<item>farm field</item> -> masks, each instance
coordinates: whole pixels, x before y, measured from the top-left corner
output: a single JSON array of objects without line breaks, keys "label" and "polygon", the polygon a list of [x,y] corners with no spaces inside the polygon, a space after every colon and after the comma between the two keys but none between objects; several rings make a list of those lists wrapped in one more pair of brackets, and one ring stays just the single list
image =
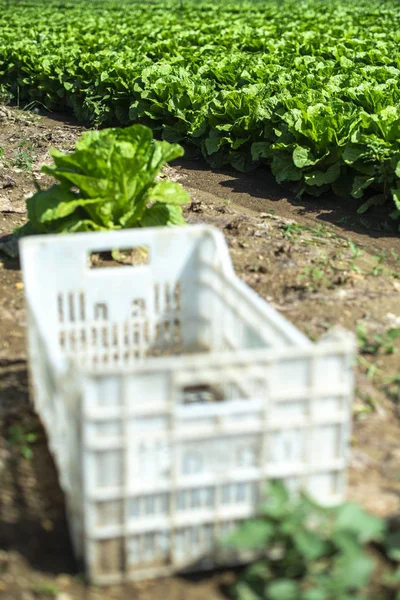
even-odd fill
[{"label": "farm field", "polygon": [[171,2],[164,3],[62,2],[12,2],[0,15],[0,86],[4,96],[10,92],[16,102],[72,112],[82,122],[97,126],[141,121],[151,126],[166,140],[184,143],[188,154],[202,154],[213,168],[228,165],[245,172],[261,164],[270,167],[277,181],[289,183],[298,194],[319,196],[330,189],[363,212],[387,204],[389,216],[381,225],[389,231],[400,215],[400,188],[397,183],[400,172],[399,55],[400,8],[394,0],[352,2],[332,1],[272,2]]},{"label": "farm field", "polygon": [[[237,274],[314,341],[334,325],[342,325],[356,333],[359,348],[348,498],[396,526],[400,507],[400,374],[400,239],[399,235],[400,117],[399,101],[400,47],[400,7],[392,0],[381,2],[185,2],[149,3],[98,1],[90,3],[33,1],[0,3],[0,552],[0,600],[99,600],[104,598],[150,600],[221,600],[234,576],[229,571],[192,578],[176,578],[103,590],[86,585],[73,558],[65,520],[63,499],[41,425],[29,405],[25,345],[25,315],[20,268],[9,233],[27,221],[25,198],[35,191],[35,181],[45,188],[52,180],[39,169],[50,162],[49,147],[70,152],[84,129],[140,122],[152,127],[156,136],[184,145],[187,155],[164,169],[163,176],[182,184],[192,198],[183,212],[188,223],[209,223],[225,234]],[[369,596],[373,600],[396,600],[396,590],[377,569]]]},{"label": "farm field", "polygon": [[[183,210],[189,223],[208,223],[222,230],[227,239],[236,273],[314,340],[334,325],[339,324],[359,333],[360,358],[357,366],[349,498],[361,504],[372,513],[389,519],[398,513],[400,488],[399,407],[399,383],[387,384],[398,372],[400,344],[399,294],[400,290],[400,239],[395,236],[357,227],[351,212],[337,212],[335,200],[327,201],[322,211],[316,202],[295,202],[290,196],[284,197],[270,174],[258,173],[242,175],[230,168],[210,173],[200,161],[186,160],[165,169],[165,175],[185,186],[193,201]],[[12,257],[14,247],[0,241],[0,342],[0,597],[9,600],[44,600],[50,596],[65,600],[99,600],[103,598],[151,600],[177,600],[222,599],[224,586],[232,580],[232,573],[226,572],[196,579],[178,579],[102,590],[84,585],[72,555],[65,519],[63,499],[43,431],[29,404],[26,366],[24,302],[18,260]],[[49,178],[38,171],[41,165],[50,162],[48,151],[50,145],[64,151],[71,150],[83,129],[76,124],[3,107],[0,128],[0,144],[5,148],[6,164],[0,171],[0,237],[9,233],[26,219],[24,196],[33,192],[35,179],[44,186]],[[394,599],[394,592],[379,583],[373,589],[371,598]],[[328,222],[345,219],[348,229]]]}]

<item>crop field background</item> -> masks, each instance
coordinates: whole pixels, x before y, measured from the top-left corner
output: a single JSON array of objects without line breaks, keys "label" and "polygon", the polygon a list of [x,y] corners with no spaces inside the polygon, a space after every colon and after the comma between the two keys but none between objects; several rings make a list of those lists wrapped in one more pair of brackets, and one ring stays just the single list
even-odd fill
[{"label": "crop field background", "polygon": [[[228,600],[400,600],[400,449],[399,432],[400,410],[400,3],[393,0],[204,1],[0,0],[0,599],[15,600]],[[155,137],[183,145],[186,156],[164,166],[156,181],[183,188],[183,218],[190,224],[206,223],[224,233],[236,274],[314,342],[337,324],[353,332],[358,344],[347,499],[355,504],[345,518],[358,539],[338,538],[322,546],[309,532],[292,527],[291,508],[277,525],[292,549],[269,570],[258,564],[252,571],[223,570],[193,577],[176,577],[103,589],[88,585],[73,554],[65,517],[64,499],[42,425],[29,402],[24,291],[13,232],[31,220],[32,193],[53,186],[51,148],[69,155],[88,130],[136,123],[151,126]],[[257,520],[247,537],[261,538]]]},{"label": "crop field background", "polygon": [[[355,203],[361,212],[386,203],[395,222],[400,216],[400,142],[399,73],[400,5],[394,1],[327,1],[203,2],[123,3],[101,2],[11,2],[2,4],[0,19],[0,83],[3,96],[10,93],[19,104],[34,102],[51,110],[72,111],[79,121],[96,126],[141,122],[149,125],[165,139],[186,145],[186,155],[201,153],[214,168],[228,165],[245,172],[260,164],[270,166],[278,182],[291,182],[297,194],[320,195],[329,190]],[[391,218],[383,226],[390,230]]]}]

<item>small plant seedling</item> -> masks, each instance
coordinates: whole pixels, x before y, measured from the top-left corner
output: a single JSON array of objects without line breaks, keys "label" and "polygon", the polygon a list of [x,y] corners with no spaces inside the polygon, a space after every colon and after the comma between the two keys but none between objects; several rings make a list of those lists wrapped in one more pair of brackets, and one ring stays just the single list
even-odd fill
[{"label": "small plant seedling", "polygon": [[361,353],[376,356],[379,352],[383,352],[384,355],[394,354],[397,350],[395,342],[400,336],[400,328],[392,327],[380,334],[369,334],[365,326],[359,323],[357,326],[357,338]]},{"label": "small plant seedling", "polygon": [[357,359],[357,363],[360,367],[364,368],[367,375],[368,379],[373,380],[375,376],[375,375],[379,374],[380,370],[379,363],[377,362],[370,362],[364,357],[365,356],[359,355]]},{"label": "small plant seedling", "polygon": [[387,379],[383,387],[383,390],[389,400],[393,402],[400,415],[400,374],[394,376]]},{"label": "small plant seedling", "polygon": [[356,392],[357,395],[364,404],[361,408],[355,406],[355,412],[358,414],[369,414],[376,411],[378,406],[378,402],[374,397],[369,394],[364,392],[361,390],[357,389]]},{"label": "small plant seedling", "polygon": [[10,444],[18,448],[23,457],[27,459],[27,460],[31,460],[33,456],[31,445],[36,442],[38,438],[38,434],[33,432],[26,432],[21,425],[15,425],[8,428],[8,440]]},{"label": "small plant seedling", "polygon": [[300,274],[297,278],[298,282],[304,282],[306,286],[310,291],[314,291],[319,284],[328,287],[331,285],[327,277],[324,270],[319,267],[315,266],[309,266],[304,269],[304,272]]},{"label": "small plant seedling", "polygon": [[18,150],[14,159],[11,164],[15,167],[19,168],[23,170],[28,171],[32,170],[32,166],[34,162],[35,158],[33,151],[33,145],[31,141],[25,138],[18,146]]},{"label": "small plant seedling", "polygon": [[367,553],[367,544],[372,541],[382,541],[385,528],[383,520],[367,513],[358,505],[347,503],[335,508],[322,507],[303,494],[294,496],[280,483],[271,484],[266,493],[266,501],[255,518],[246,521],[225,540],[224,546],[239,552],[251,552],[256,558],[254,563],[239,575],[232,589],[232,599],[237,600],[323,600],[362,598],[358,594],[368,585],[374,569],[374,561]]},{"label": "small plant seedling", "polygon": [[382,274],[383,273],[385,269],[383,265],[382,264],[387,257],[387,253],[383,251],[374,257],[376,259],[376,263],[373,267],[371,271],[372,276],[377,276]]},{"label": "small plant seedling", "polygon": [[348,244],[350,249],[352,253],[352,258],[355,259],[364,254],[364,253],[353,241],[349,240],[348,239]]},{"label": "small plant seedling", "polygon": [[350,268],[353,272],[354,271],[358,273],[362,273],[363,272],[361,268],[360,270],[360,266],[359,268],[355,263],[350,263]]},{"label": "small plant seedling", "polygon": [[35,594],[51,598],[53,598],[57,596],[59,592],[58,588],[54,585],[50,583],[39,582],[34,585],[32,590]]},{"label": "small plant seedling", "polygon": [[317,339],[316,335],[311,332],[311,329],[309,325],[306,325],[305,330],[305,332],[307,336],[311,341],[316,342],[317,340]]},{"label": "small plant seedling", "polygon": [[284,237],[291,241],[294,241],[295,237],[298,235],[299,231],[299,226],[298,226],[294,224],[290,224],[286,225],[286,224],[282,226],[282,228]]},{"label": "small plant seedling", "polygon": [[[326,244],[328,239],[332,239],[342,244],[344,240],[335,233],[330,231],[323,225],[316,227],[311,227],[295,223],[291,223],[289,224],[283,224],[281,227],[284,237],[290,241],[295,242],[298,238],[301,243],[308,245],[317,245]],[[308,237],[304,237],[305,234]]]},{"label": "small plant seedling", "polygon": [[364,217],[360,217],[359,221],[360,221],[361,225],[362,224],[365,229],[371,229],[372,225],[371,223],[368,219]]}]

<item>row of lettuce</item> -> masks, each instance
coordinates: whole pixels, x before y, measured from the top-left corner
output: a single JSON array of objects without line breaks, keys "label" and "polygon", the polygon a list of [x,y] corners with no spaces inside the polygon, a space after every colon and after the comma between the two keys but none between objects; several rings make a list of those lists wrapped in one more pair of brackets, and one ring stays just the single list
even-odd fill
[{"label": "row of lettuce", "polygon": [[214,168],[229,164],[243,172],[262,164],[269,165],[278,182],[290,182],[298,194],[320,195],[330,190],[346,199],[354,198],[360,213],[372,206],[387,203],[392,219],[400,219],[400,7],[394,0],[361,2],[336,0],[327,3],[316,0],[293,3],[268,0],[264,2],[198,2],[147,4],[34,3],[14,5],[0,14],[0,85],[3,92],[11,93],[19,103],[39,102],[51,110],[72,110],[80,121],[100,126],[137,122],[148,125],[167,141],[184,144],[187,155],[201,153]]}]

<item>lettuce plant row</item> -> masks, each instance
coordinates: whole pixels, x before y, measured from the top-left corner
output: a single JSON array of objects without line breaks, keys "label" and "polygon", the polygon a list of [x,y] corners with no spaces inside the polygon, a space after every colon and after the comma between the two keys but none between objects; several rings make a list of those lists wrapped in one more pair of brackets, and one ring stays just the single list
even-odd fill
[{"label": "lettuce plant row", "polygon": [[320,195],[330,190],[340,197],[357,199],[360,213],[377,204],[389,203],[392,219],[400,219],[400,5],[394,0],[330,0],[200,1],[185,0],[182,8],[177,0],[160,3],[67,2],[41,1],[0,3],[0,90],[11,92],[20,103],[37,102],[52,110],[71,110],[79,120],[95,126],[126,125],[134,122],[149,125],[162,139],[183,144],[187,153],[201,153],[214,168],[228,165],[245,172],[261,164],[269,166],[278,182],[292,182],[298,194]]}]

